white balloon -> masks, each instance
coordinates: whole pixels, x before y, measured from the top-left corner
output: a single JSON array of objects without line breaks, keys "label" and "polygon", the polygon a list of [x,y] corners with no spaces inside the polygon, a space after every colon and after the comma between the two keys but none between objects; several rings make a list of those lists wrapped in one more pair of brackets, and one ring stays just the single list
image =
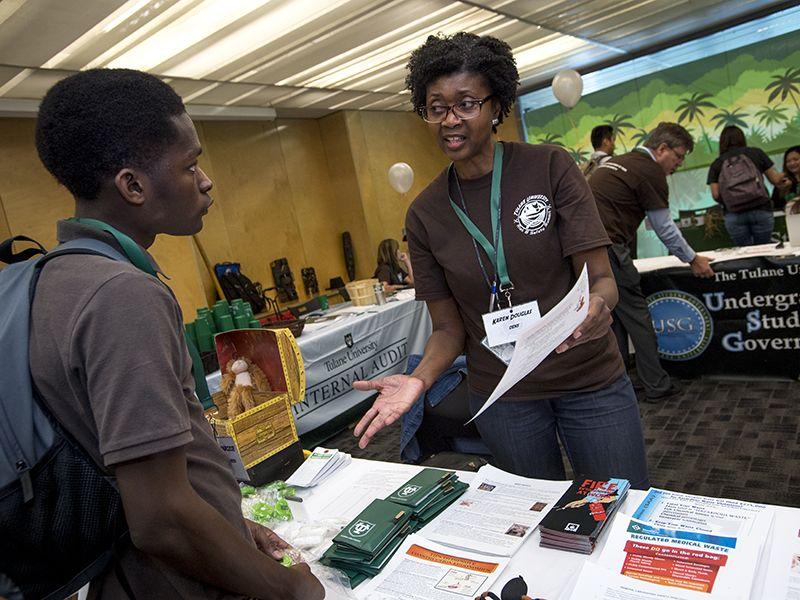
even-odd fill
[{"label": "white balloon", "polygon": [[409,191],[413,184],[414,178],[413,168],[405,162],[399,162],[394,164],[389,168],[388,177],[390,185],[398,192],[403,194]]},{"label": "white balloon", "polygon": [[577,104],[581,97],[583,89],[583,82],[580,74],[573,70],[564,70],[557,73],[553,79],[552,84],[552,90],[555,97],[561,104],[568,108],[572,108]]}]

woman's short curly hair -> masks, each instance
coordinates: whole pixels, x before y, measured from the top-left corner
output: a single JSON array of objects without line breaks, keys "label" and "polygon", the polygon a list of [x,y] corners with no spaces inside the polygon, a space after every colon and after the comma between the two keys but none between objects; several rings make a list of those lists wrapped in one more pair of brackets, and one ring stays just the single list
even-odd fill
[{"label": "woman's short curly hair", "polygon": [[516,98],[516,92],[519,82],[519,75],[510,46],[505,42],[497,38],[489,36],[480,36],[465,32],[460,32],[450,36],[440,34],[429,36],[424,44],[412,52],[407,66],[408,74],[405,81],[407,89],[411,91],[413,109],[420,114],[426,103],[427,86],[440,77],[460,72],[467,72],[483,75],[494,97],[500,106],[499,123],[509,114]]}]

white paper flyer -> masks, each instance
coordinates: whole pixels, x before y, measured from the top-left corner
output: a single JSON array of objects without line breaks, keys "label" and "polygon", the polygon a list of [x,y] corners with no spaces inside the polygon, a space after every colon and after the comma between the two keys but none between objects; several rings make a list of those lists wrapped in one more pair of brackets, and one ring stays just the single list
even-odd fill
[{"label": "white paper flyer", "polygon": [[679,590],[699,592],[712,599],[749,600],[757,566],[772,524],[773,510],[767,506],[733,500],[696,496],[652,488],[632,516],[618,513],[598,564],[613,573],[655,584],[674,594]]},{"label": "white paper flyer", "polygon": [[585,264],[583,269],[574,286],[561,301],[540,319],[522,331],[517,339],[511,361],[494,391],[470,422],[476,418],[518,382],[532,371],[554,350],[567,339],[587,316],[589,303],[589,284],[587,268]]},{"label": "white paper flyer", "polygon": [[486,464],[475,475],[467,492],[420,532],[427,539],[448,545],[494,555],[512,556],[531,534],[544,516],[570,485],[569,481],[552,481],[529,479],[508,473]]},{"label": "white paper flyer", "polygon": [[800,600],[800,511],[780,509],[776,515],[772,535],[772,542],[769,554],[769,560],[762,597],[771,600]]},{"label": "white paper flyer", "polygon": [[474,598],[482,592],[490,589],[508,562],[508,558],[490,557],[462,550],[457,550],[436,544],[415,534],[408,537],[380,574],[365,584],[364,594],[358,596],[370,600],[461,600]]}]

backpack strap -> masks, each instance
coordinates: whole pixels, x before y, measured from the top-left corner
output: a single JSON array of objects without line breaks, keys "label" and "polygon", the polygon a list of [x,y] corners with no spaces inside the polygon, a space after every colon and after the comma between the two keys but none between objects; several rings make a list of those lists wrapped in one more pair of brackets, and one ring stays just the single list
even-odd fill
[{"label": "backpack strap", "polygon": [[[91,238],[78,238],[62,244],[39,260],[36,266],[37,271],[32,280],[30,298],[33,299],[33,291],[42,268],[50,259],[69,254],[92,254],[104,256],[122,262],[128,262],[141,269],[140,265],[135,264],[126,256],[105,242]],[[192,371],[195,382],[195,389],[197,397],[204,409],[208,409],[214,406],[213,400],[206,381],[201,358],[193,340],[184,332],[184,336],[192,362]]]},{"label": "backpack strap", "polygon": [[[34,256],[41,254],[46,254],[46,249],[37,241],[29,237],[22,235],[18,235],[3,241],[0,245],[0,262],[8,264],[12,264],[25,261]],[[20,242],[22,241],[34,243],[38,248],[28,248],[16,253],[13,252],[13,244],[15,241]]]}]

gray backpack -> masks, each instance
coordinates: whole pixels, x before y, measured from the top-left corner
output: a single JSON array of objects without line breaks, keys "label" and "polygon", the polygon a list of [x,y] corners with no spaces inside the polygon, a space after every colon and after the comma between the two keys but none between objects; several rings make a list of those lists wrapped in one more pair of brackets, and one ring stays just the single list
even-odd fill
[{"label": "gray backpack", "polygon": [[49,261],[64,254],[95,254],[122,261],[128,259],[105,243],[90,239],[78,239],[61,245],[49,254],[40,246],[13,254],[12,241],[33,241],[19,236],[0,244],[0,261],[10,264],[0,271],[0,351],[4,364],[0,372],[0,596],[55,599],[67,597],[112,566],[117,567],[117,577],[128,596],[134,597],[114,558],[121,544],[129,542],[127,526],[115,480],[106,473],[55,419],[38,393],[31,376],[28,357],[30,309],[41,268]]},{"label": "gray backpack", "polygon": [[727,210],[734,213],[746,211],[769,202],[770,198],[763,181],[763,176],[754,163],[744,152],[725,158],[722,164],[718,181],[720,198]]}]

